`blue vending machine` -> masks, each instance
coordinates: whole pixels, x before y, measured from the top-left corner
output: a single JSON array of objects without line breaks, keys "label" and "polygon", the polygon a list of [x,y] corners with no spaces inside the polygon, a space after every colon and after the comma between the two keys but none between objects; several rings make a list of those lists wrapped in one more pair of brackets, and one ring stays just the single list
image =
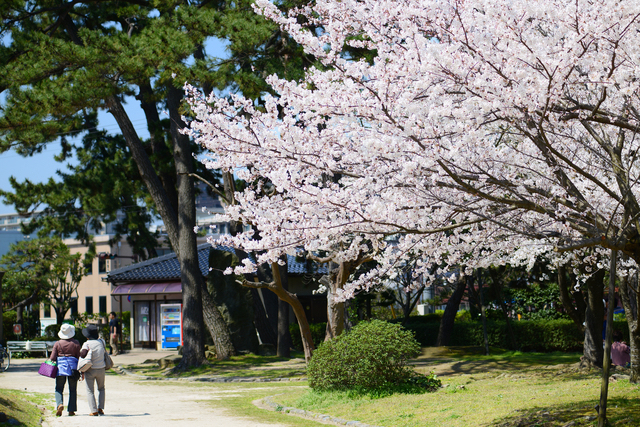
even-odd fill
[{"label": "blue vending machine", "polygon": [[181,304],[161,304],[160,308],[161,310],[161,323],[162,345],[162,349],[174,349],[182,344],[182,321]]}]

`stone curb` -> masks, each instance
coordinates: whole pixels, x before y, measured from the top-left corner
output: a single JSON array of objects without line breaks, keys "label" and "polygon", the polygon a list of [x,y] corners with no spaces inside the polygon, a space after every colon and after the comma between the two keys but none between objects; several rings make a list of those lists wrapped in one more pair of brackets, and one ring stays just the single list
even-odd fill
[{"label": "stone curb", "polygon": [[357,427],[379,427],[377,426],[371,425],[357,421],[351,421],[340,418],[335,418],[325,414],[320,414],[292,407],[286,407],[276,403],[271,399],[277,396],[267,396],[260,401],[271,408],[271,410],[284,413],[290,415],[306,418],[316,419],[323,422],[327,422],[339,425],[343,425]]},{"label": "stone curb", "polygon": [[199,377],[177,378],[156,377],[140,375],[122,367],[114,365],[112,369],[118,374],[139,378],[141,380],[171,381],[194,382],[234,383],[248,383],[271,382],[294,382],[307,381],[307,377],[295,378],[273,378],[251,377]]}]

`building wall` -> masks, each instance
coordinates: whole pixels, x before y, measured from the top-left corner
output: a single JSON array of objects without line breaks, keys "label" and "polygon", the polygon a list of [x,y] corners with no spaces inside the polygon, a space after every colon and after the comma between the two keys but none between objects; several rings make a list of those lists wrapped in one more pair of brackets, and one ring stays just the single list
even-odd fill
[{"label": "building wall", "polygon": [[[132,305],[128,297],[111,297],[111,284],[102,280],[106,278],[107,273],[113,269],[129,265],[133,262],[133,258],[119,258],[101,260],[97,257],[93,259],[91,272],[82,279],[77,289],[77,313],[83,313],[87,312],[98,313],[102,312],[107,313],[114,311],[119,312],[122,306],[122,311],[131,311]],[[107,234],[95,236],[96,249],[97,253],[115,254],[119,256],[132,256],[132,251],[128,244],[124,241],[110,245],[108,240],[114,236]],[[67,239],[63,241],[69,248],[72,253],[86,254],[89,249],[76,239]],[[48,314],[42,307],[41,312],[41,324],[44,326],[55,323],[55,313],[52,308]],[[70,318],[73,309],[66,313],[66,318]]]}]

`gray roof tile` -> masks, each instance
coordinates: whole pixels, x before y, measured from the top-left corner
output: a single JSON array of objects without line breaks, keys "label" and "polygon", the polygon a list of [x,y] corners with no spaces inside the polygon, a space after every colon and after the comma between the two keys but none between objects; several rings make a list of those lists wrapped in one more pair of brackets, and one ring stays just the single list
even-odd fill
[{"label": "gray roof tile", "polygon": [[[171,253],[166,255],[150,259],[121,268],[110,271],[107,275],[107,281],[112,282],[155,281],[165,281],[180,280],[180,268],[176,253]],[[301,274],[314,273],[325,274],[327,271],[327,265],[318,265],[308,261],[298,262],[294,256],[288,256],[288,270],[289,274]],[[209,261],[209,253],[212,246],[208,243],[198,245],[198,259],[200,270],[205,277],[209,271],[208,263]],[[224,247],[217,248],[234,253],[234,248]]]}]

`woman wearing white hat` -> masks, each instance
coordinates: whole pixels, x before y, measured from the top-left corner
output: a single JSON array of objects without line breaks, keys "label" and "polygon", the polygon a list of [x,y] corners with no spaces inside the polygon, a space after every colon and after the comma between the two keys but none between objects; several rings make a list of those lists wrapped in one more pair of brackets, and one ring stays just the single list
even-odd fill
[{"label": "woman wearing white hat", "polygon": [[56,400],[56,416],[61,416],[64,409],[63,402],[63,395],[65,384],[67,381],[69,385],[69,397],[67,409],[69,416],[73,416],[77,410],[77,387],[78,377],[73,375],[77,367],[81,347],[78,341],[74,339],[75,333],[75,326],[68,324],[62,324],[58,335],[61,339],[55,343],[49,360],[57,362],[58,370],[58,375],[56,378],[55,396]]}]

